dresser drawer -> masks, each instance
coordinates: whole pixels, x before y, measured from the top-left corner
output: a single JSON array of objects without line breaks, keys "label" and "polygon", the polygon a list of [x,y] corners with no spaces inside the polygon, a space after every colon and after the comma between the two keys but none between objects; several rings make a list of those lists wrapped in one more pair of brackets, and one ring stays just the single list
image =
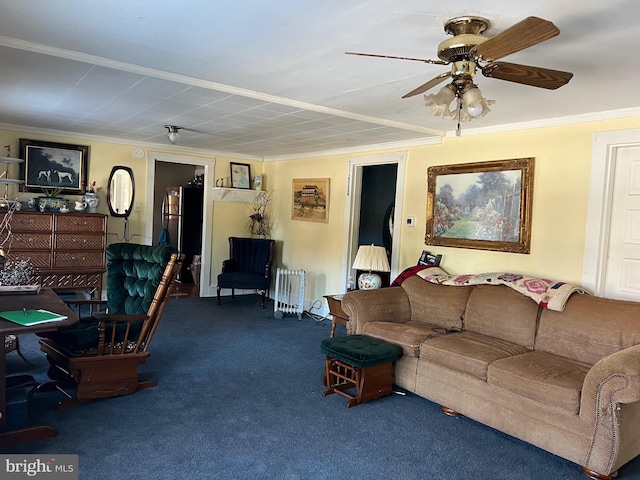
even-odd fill
[{"label": "dresser drawer", "polygon": [[106,216],[99,215],[99,216],[65,214],[64,214],[57,214],[55,224],[55,232],[79,232],[102,233],[106,231]]},{"label": "dresser drawer", "polygon": [[14,231],[13,234],[12,245],[22,250],[28,249],[49,250],[51,249],[52,243],[51,234],[23,232],[18,232]]},{"label": "dresser drawer", "polygon": [[21,213],[13,213],[11,220],[12,232],[27,231],[51,231],[53,224],[53,214]]},{"label": "dresser drawer", "polygon": [[55,249],[70,249],[74,250],[81,249],[92,249],[103,250],[105,247],[105,237],[102,235],[96,235],[74,234],[70,233],[66,234],[59,233],[55,235]]},{"label": "dresser drawer", "polygon": [[52,264],[51,259],[51,252],[49,251],[41,252],[43,251],[16,251],[14,247],[8,255],[8,260],[13,261],[29,260],[34,268],[50,268]]},{"label": "dresser drawer", "polygon": [[54,259],[53,268],[70,268],[72,267],[77,270],[81,270],[82,268],[103,267],[105,263],[104,254],[102,251],[98,252],[88,251],[68,252],[58,251],[54,251]]},{"label": "dresser drawer", "polygon": [[102,274],[48,274],[39,275],[39,281],[42,286],[53,288],[89,288],[96,287],[100,288],[102,283]]}]

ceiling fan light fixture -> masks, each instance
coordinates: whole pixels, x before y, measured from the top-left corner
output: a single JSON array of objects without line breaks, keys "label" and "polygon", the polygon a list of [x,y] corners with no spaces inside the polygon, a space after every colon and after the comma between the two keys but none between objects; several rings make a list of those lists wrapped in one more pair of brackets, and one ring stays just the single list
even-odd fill
[{"label": "ceiling fan light fixture", "polygon": [[179,137],[179,131],[182,127],[171,125],[165,125],[165,128],[167,128],[167,137],[169,141],[172,145],[175,145]]},{"label": "ceiling fan light fixture", "polygon": [[433,115],[444,117],[449,113],[449,106],[456,97],[456,90],[454,85],[450,84],[441,88],[437,94],[424,95],[425,106],[430,107]]}]

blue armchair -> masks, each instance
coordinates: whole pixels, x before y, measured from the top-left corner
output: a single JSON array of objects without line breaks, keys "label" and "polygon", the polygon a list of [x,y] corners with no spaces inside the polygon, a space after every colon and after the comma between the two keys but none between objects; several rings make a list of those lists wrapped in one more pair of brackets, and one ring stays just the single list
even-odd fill
[{"label": "blue armchair", "polygon": [[261,239],[230,237],[230,258],[223,262],[222,271],[218,276],[217,295],[217,304],[220,305],[220,292],[222,288],[230,288],[233,299],[236,289],[256,289],[262,293],[261,308],[265,309],[265,298],[269,292],[275,245],[275,240]]}]

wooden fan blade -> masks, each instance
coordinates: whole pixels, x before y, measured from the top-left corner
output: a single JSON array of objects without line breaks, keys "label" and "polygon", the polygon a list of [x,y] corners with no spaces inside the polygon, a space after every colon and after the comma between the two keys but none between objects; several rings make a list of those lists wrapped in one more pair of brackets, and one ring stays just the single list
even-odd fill
[{"label": "wooden fan blade", "polygon": [[385,55],[373,54],[354,52],[345,52],[345,54],[352,55],[373,57],[382,58],[396,59],[405,60],[416,61],[424,63],[445,65],[449,63],[439,60],[425,59],[409,57],[405,57]]},{"label": "wooden fan blade", "polygon": [[476,56],[483,61],[491,62],[542,42],[551,38],[559,34],[559,30],[552,22],[536,17],[528,17],[499,34],[472,49],[471,54]]},{"label": "wooden fan blade", "polygon": [[446,79],[446,78],[451,76],[451,72],[449,71],[435,77],[424,84],[420,86],[408,93],[401,98],[408,98],[417,95],[426,91],[432,88],[440,83]]},{"label": "wooden fan blade", "polygon": [[560,71],[543,68],[504,62],[494,62],[485,66],[482,70],[484,76],[532,86],[554,90],[568,83],[573,76],[573,74],[569,72]]}]

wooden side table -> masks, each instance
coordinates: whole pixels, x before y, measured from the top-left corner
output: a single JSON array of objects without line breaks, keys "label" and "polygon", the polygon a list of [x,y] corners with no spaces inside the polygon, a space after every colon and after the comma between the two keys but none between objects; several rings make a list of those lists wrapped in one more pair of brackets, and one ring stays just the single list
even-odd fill
[{"label": "wooden side table", "polygon": [[343,295],[339,294],[340,295],[325,295],[324,298],[327,299],[329,310],[329,312],[332,316],[332,323],[331,327],[330,338],[333,338],[337,324],[341,324],[346,328],[348,327],[349,319],[348,315],[343,311],[341,306],[341,302]]}]

